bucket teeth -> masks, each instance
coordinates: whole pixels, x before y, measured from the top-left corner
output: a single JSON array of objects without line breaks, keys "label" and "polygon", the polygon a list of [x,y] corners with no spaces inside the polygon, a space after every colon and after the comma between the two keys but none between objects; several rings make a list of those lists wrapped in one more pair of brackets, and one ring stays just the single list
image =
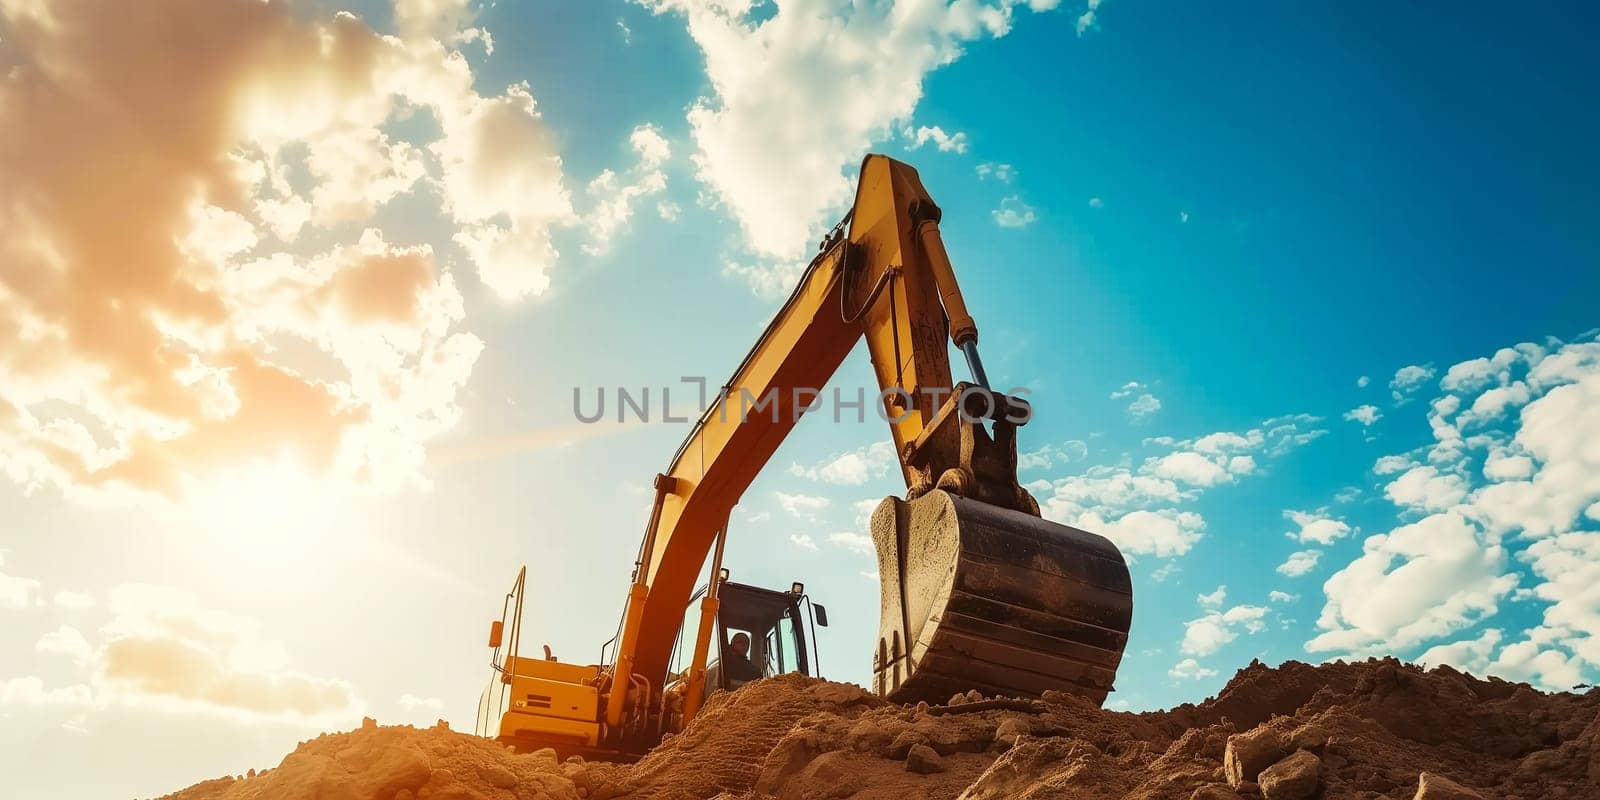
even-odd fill
[{"label": "bucket teeth", "polygon": [[880,637],[874,659],[874,690],[895,702],[944,701],[953,694],[976,689],[986,695],[1037,697],[1046,690],[1065,691],[1102,704],[1112,687],[1131,623],[1132,591],[1127,565],[1113,543],[1101,536],[937,490],[911,501],[887,497],[872,515],[872,533],[879,564],[881,600]]}]

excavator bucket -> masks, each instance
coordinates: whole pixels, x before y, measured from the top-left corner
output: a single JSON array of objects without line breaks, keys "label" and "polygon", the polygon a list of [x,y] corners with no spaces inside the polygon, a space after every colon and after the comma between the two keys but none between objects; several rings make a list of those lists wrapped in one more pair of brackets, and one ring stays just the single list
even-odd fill
[{"label": "excavator bucket", "polygon": [[878,559],[882,594],[880,636],[874,660],[874,691],[896,702],[944,702],[954,694],[976,689],[986,695],[1036,697],[1051,689],[1083,696],[1100,705],[1110,692],[1127,639],[1132,613],[1131,578],[1119,550],[1104,537],[935,489],[911,501],[889,496],[873,512],[871,528]]}]

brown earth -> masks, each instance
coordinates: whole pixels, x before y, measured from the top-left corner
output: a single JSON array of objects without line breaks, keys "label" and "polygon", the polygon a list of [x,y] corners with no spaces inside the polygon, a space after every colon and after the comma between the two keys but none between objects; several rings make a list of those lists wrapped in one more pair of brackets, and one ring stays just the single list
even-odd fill
[{"label": "brown earth", "polygon": [[811,800],[815,798],[1099,800],[1105,798],[1200,800],[1343,798],[1582,800],[1600,797],[1600,692],[1546,694],[1505,680],[1476,678],[1445,667],[1427,671],[1392,660],[1311,665],[1290,661],[1275,669],[1255,663],[1238,672],[1218,696],[1196,705],[1140,714],[1106,711],[1064,694],[1033,701],[959,697],[941,707],[891,705],[853,686],[790,675],[759,681],[731,694],[714,695],[693,725],[632,766],[570,760],[560,764],[550,751],[517,755],[495,743],[443,728],[371,727],[305,742],[275,768],[251,777],[212,780],[168,796],[167,800],[531,800],[535,798]]}]

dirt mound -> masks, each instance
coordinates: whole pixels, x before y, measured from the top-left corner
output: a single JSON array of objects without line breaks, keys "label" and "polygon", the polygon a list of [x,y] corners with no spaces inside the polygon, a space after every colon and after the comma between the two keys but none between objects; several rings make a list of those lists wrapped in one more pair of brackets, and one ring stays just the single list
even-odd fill
[{"label": "dirt mound", "polygon": [[896,707],[851,686],[793,676],[778,677],[713,697],[695,723],[633,766],[557,761],[549,752],[518,756],[488,741],[440,729],[372,728],[307,741],[274,770],[241,780],[209,781],[172,796],[173,800],[493,798],[684,799],[949,798],[953,800],[1123,798],[1191,800],[1342,798],[1518,798],[1522,800],[1600,798],[1600,692],[1544,694],[1522,684],[1473,677],[1442,666],[1429,672],[1391,659],[1358,663],[1251,665],[1239,671],[1216,698],[1163,711],[1138,714],[1105,711],[1071,696],[1051,694],[1039,701],[958,697],[945,706]]},{"label": "dirt mound", "polygon": [[583,783],[583,764],[559,764],[550,751],[516,755],[497,742],[452,731],[447,728],[378,727],[374,724],[347,733],[327,734],[301,744],[278,767],[240,779],[224,778],[198,784],[162,800],[413,800],[417,798],[454,798],[461,800],[496,798],[578,800]]}]

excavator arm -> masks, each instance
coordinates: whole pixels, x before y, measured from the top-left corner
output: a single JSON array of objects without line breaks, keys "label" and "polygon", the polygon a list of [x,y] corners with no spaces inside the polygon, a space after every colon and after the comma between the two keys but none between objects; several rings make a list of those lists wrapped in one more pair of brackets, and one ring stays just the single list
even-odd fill
[{"label": "excavator arm", "polygon": [[[864,159],[853,209],[825,241],[791,295],[656,481],[653,506],[629,593],[603,708],[608,737],[633,738],[659,706],[675,639],[696,582],[710,553],[719,561],[730,511],[858,341],[865,337],[881,394],[865,397],[866,413],[881,413],[888,421],[907,488],[907,499],[887,498],[873,516],[884,598],[874,681],[878,692],[904,700],[955,687],[1025,695],[1060,687],[1103,700],[1125,643],[1132,603],[1127,570],[1114,546],[1100,537],[1040,520],[1037,502],[1017,483],[1015,430],[1032,412],[1025,401],[989,390],[977,349],[977,328],[966,308],[939,234],[940,213],[913,168],[882,155]],[[710,620],[716,609],[715,580],[703,603],[683,718],[692,718],[703,683]],[[953,383],[947,341],[963,351],[975,382]]]}]

